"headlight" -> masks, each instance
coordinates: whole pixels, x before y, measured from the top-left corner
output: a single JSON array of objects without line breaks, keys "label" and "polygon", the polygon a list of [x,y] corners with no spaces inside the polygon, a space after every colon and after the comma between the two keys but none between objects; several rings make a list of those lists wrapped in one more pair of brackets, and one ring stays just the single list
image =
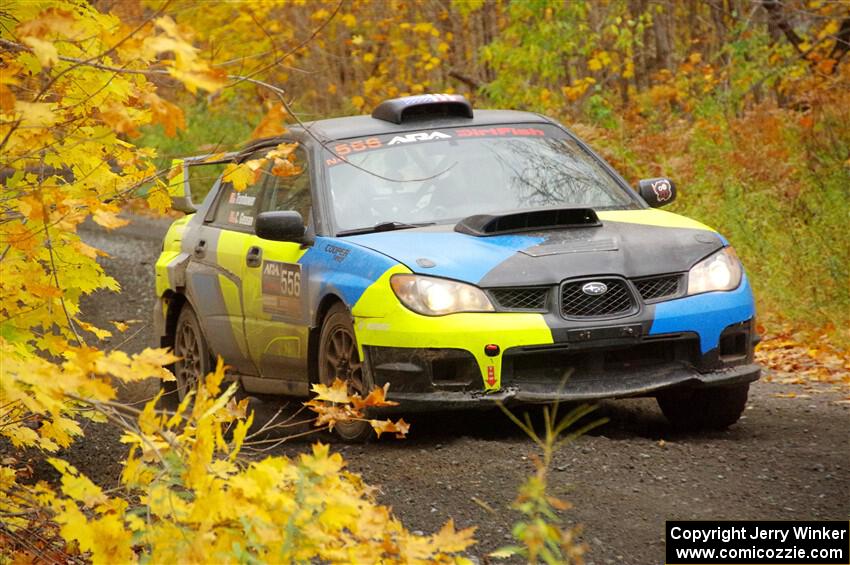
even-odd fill
[{"label": "headlight", "polygon": [[741,264],[732,246],[727,246],[698,263],[690,270],[688,280],[688,295],[696,294],[714,291],[728,291],[737,288],[741,282],[743,271]]},{"label": "headlight", "polygon": [[482,290],[472,285],[444,279],[410,274],[396,274],[391,279],[391,287],[401,302],[408,308],[418,313],[431,316],[436,316],[462,312],[487,312],[494,311],[493,305]]}]

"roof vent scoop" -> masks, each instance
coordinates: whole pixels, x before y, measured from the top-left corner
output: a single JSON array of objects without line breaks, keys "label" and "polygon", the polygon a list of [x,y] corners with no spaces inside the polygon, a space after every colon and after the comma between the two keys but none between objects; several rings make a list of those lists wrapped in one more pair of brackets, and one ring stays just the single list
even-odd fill
[{"label": "roof vent scoop", "polygon": [[371,115],[373,118],[394,123],[400,124],[413,118],[428,118],[451,117],[473,118],[473,109],[469,101],[463,95],[447,94],[425,94],[421,95],[398,98],[383,101],[374,109]]},{"label": "roof vent scoop", "polygon": [[560,208],[515,212],[499,215],[478,215],[470,216],[460,221],[455,227],[455,231],[475,236],[486,236],[510,233],[532,232],[555,229],[597,227],[602,225],[593,209],[587,208]]}]

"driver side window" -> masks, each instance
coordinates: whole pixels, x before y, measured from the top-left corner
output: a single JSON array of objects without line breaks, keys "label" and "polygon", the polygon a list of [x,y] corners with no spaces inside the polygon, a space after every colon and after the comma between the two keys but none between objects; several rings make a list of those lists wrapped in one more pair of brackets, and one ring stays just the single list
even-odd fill
[{"label": "driver side window", "polygon": [[303,148],[299,147],[288,158],[289,165],[284,167],[272,166],[263,172],[263,176],[267,177],[260,211],[296,211],[300,213],[306,225],[310,214],[312,205],[311,184],[307,155]]},{"label": "driver side window", "polygon": [[248,232],[252,231],[257,211],[257,202],[267,178],[264,174],[259,174],[255,182],[251,183],[242,191],[236,191],[232,184],[222,177],[221,182],[221,193],[219,197],[213,223],[224,228]]}]

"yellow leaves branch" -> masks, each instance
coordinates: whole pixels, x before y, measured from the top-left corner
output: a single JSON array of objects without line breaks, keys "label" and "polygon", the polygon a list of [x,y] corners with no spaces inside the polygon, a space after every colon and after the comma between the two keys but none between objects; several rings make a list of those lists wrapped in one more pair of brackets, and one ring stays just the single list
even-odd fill
[{"label": "yellow leaves branch", "polygon": [[[120,560],[133,563],[140,555],[154,563],[199,560],[229,562],[240,559],[235,543],[256,561],[338,562],[455,563],[464,561],[458,554],[473,544],[473,528],[457,530],[451,521],[431,537],[409,533],[386,508],[375,503],[372,492],[359,476],[346,470],[343,458],[321,443],[296,459],[269,457],[246,465],[236,458],[251,422],[251,415],[245,420],[245,405],[232,400],[234,386],[221,393],[225,369],[220,360],[215,371],[206,377],[196,394],[188,396],[173,415],[156,410],[157,396],[137,414],[137,425],[127,425],[123,441],[131,446],[121,480],[124,487],[141,496],[141,507],[130,507],[123,499],[109,496],[66,462],[54,458],[50,461],[60,472],[63,495],[52,493],[43,501],[52,509],[66,539],[75,540],[96,564]],[[325,400],[342,401],[340,384],[317,389]],[[80,353],[77,362],[91,368],[104,360],[90,350]],[[359,404],[385,406],[384,389],[377,389]],[[220,431],[236,421],[232,438],[226,441]],[[164,362],[153,351],[147,355]]]},{"label": "yellow leaves branch", "polygon": [[314,425],[318,427],[326,427],[332,431],[336,423],[348,421],[365,421],[369,423],[379,437],[384,433],[393,433],[398,438],[405,438],[411,426],[402,419],[397,421],[369,419],[365,417],[365,412],[371,408],[377,408],[397,406],[398,403],[386,399],[389,383],[371,390],[365,398],[357,394],[350,394],[346,383],[338,378],[331,385],[313,384],[312,389],[315,394],[314,398],[304,404],[317,415]]}]

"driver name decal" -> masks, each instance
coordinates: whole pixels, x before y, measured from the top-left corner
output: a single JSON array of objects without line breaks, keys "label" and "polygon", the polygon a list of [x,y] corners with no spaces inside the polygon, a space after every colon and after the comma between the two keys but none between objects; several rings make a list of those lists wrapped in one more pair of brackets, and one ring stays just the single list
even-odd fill
[{"label": "driver name decal", "polygon": [[262,293],[263,311],[269,314],[290,317],[300,317],[302,313],[301,284],[301,265],[297,263],[288,263],[273,261],[264,261],[262,268]]}]

